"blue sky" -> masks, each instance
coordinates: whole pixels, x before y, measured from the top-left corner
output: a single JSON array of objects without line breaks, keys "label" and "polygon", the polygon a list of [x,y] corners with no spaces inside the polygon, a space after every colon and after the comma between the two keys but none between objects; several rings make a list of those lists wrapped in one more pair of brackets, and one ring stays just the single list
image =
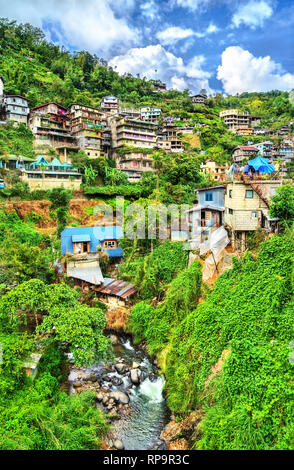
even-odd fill
[{"label": "blue sky", "polygon": [[167,83],[168,87],[182,90],[188,88],[194,93],[205,87],[210,93],[220,91],[231,94],[240,93],[244,91],[267,91],[273,89],[289,90],[294,88],[294,0],[88,0],[83,2],[79,0],[0,0],[1,16],[32,24],[43,28],[49,39],[72,50],[88,50],[107,60],[120,73],[139,74],[148,78],[159,78]]}]

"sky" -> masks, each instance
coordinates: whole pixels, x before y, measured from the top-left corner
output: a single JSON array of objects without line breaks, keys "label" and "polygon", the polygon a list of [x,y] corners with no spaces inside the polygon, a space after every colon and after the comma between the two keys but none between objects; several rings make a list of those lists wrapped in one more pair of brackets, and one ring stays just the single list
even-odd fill
[{"label": "sky", "polygon": [[204,88],[210,93],[221,92],[234,95],[244,92],[267,91],[278,89],[287,91],[294,88],[294,0],[83,0],[0,0],[0,16],[16,20],[23,23],[28,22],[43,29],[48,39],[71,50],[87,50],[106,60],[120,74],[129,73],[150,79],[159,79],[166,83],[168,88],[181,90],[188,89],[193,93],[197,93]]}]

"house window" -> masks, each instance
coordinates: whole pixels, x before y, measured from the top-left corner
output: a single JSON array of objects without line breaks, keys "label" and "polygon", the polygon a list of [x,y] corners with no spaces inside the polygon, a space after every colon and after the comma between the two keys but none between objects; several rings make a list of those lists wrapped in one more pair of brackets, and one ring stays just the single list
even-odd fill
[{"label": "house window", "polygon": [[229,198],[232,198],[232,190],[229,190]]},{"label": "house window", "polygon": [[115,249],[116,247],[116,242],[115,240],[112,240],[108,241],[104,241],[103,246],[104,249]]},{"label": "house window", "polygon": [[213,201],[213,193],[211,192],[206,192],[205,195],[205,201],[210,202],[208,201]]},{"label": "house window", "polygon": [[230,209],[228,210],[230,215],[233,215],[233,209]]},{"label": "house window", "polygon": [[246,192],[245,197],[248,198],[253,198],[253,190],[246,190]]},{"label": "house window", "polygon": [[252,219],[256,219],[257,217],[257,211],[252,211],[251,216]]}]

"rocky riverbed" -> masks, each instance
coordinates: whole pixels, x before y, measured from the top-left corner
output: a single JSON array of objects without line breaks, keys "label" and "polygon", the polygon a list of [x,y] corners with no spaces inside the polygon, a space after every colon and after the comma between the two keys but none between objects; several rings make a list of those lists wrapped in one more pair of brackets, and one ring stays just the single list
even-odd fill
[{"label": "rocky riverbed", "polygon": [[97,406],[107,413],[112,420],[112,428],[106,439],[105,444],[108,449],[128,450],[163,449],[167,447],[165,441],[160,435],[168,421],[169,415],[165,402],[163,394],[164,378],[159,375],[157,367],[148,357],[144,351],[133,346],[130,338],[124,336],[110,335],[116,360],[111,364],[95,364],[90,368],[70,366],[70,373],[68,379],[70,393],[77,393],[88,390],[93,390],[96,394]]}]

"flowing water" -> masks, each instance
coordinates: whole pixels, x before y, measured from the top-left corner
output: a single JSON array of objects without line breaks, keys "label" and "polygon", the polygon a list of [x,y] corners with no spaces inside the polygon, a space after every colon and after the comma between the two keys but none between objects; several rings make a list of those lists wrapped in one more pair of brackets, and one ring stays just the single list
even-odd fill
[{"label": "flowing water", "polygon": [[[169,415],[163,394],[164,380],[163,376],[160,376],[157,369],[143,351],[133,346],[130,339],[125,337],[120,337],[120,344],[113,347],[115,357],[119,362],[122,358],[125,364],[130,367],[133,362],[137,362],[141,371],[144,375],[144,378],[139,385],[133,385],[128,374],[121,375],[114,368],[111,372],[107,372],[107,380],[100,383],[104,387],[110,387],[111,391],[127,392],[130,398],[130,412],[121,419],[112,423],[113,427],[112,434],[114,439],[121,440],[126,450],[147,450],[156,447],[162,448],[163,442],[160,438],[161,432],[168,421]],[[101,370],[104,368],[99,364],[95,364],[90,368],[85,370],[85,375],[93,373],[101,376]],[[73,369],[69,377],[69,382],[73,383],[77,376],[77,372]],[[122,380],[122,383],[118,385],[110,385],[110,380],[115,377]]]},{"label": "flowing water", "polygon": [[[130,362],[135,361],[140,363],[140,369],[147,373],[147,378],[138,386],[131,387],[131,408],[132,412],[128,418],[120,423],[115,434],[123,443],[126,450],[140,450],[151,449],[154,445],[159,444],[158,440],[161,432],[167,421],[168,412],[163,395],[164,378],[158,375],[158,371],[154,367],[144,353],[133,348],[128,339],[121,346],[115,347],[115,353],[124,358]],[[148,375],[153,372],[155,376],[151,381]]]}]

